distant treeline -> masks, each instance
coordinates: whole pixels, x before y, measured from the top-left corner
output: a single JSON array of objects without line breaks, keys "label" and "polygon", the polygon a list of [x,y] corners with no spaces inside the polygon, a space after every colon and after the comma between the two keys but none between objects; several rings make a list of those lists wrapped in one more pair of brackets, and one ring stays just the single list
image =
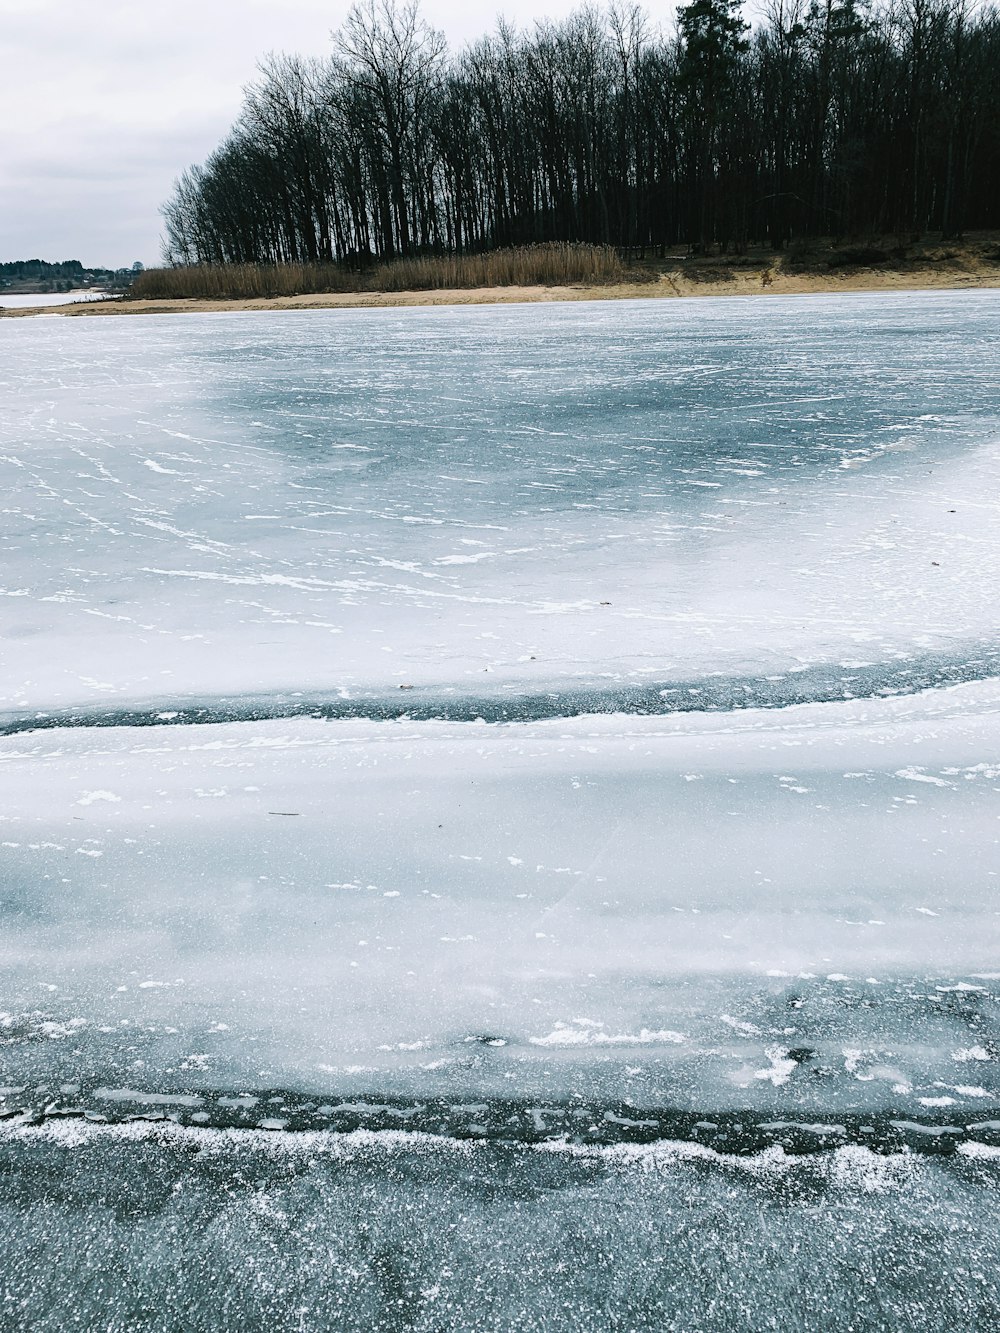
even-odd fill
[{"label": "distant treeline", "polygon": [[35,291],[51,291],[70,290],[86,286],[123,284],[133,271],[141,270],[142,264],[134,265],[131,270],[121,269],[87,268],[78,260],[69,260],[53,263],[36,259],[0,262],[0,288],[14,289],[19,288]]},{"label": "distant treeline", "polygon": [[742,18],[740,0],[694,0],[678,9],[676,33],[658,32],[640,8],[582,9],[561,23],[541,22],[527,33],[504,26],[454,57],[420,17],[415,0],[361,0],[336,35],[330,59],[271,57],[261,68],[234,129],[204,165],[185,172],[165,208],[168,261],[181,264],[345,262],[360,268],[401,256],[476,251],[554,241],[610,245],[641,254],[680,244],[703,251],[821,236],[960,234],[964,229],[1000,227],[1000,9],[961,0],[768,0],[765,15],[752,31]]},{"label": "distant treeline", "polygon": [[0,284],[29,282],[46,283],[64,282],[77,283],[83,281],[84,269],[80,261],[74,260],[52,263],[38,259],[30,259],[0,263]]}]

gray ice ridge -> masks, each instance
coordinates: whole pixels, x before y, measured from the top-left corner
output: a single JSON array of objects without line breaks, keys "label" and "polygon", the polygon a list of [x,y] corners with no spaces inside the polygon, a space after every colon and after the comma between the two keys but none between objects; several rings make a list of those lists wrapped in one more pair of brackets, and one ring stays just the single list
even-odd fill
[{"label": "gray ice ridge", "polygon": [[71,727],[137,727],[220,724],[300,718],[508,723],[545,721],[594,714],[650,716],[700,712],[715,713],[910,695],[1000,677],[1000,649],[979,645],[965,653],[931,654],[863,665],[824,664],[765,675],[715,675],[660,681],[644,685],[592,685],[527,692],[464,693],[456,687],[399,686],[395,691],[362,691],[344,696],[312,691],[141,702],[121,707],[83,706],[63,709],[0,712],[0,736]]}]

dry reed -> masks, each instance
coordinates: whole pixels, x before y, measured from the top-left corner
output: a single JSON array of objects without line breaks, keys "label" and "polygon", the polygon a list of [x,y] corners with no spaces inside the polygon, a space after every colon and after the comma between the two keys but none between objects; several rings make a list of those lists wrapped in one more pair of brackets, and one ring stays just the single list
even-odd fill
[{"label": "dry reed", "polygon": [[556,286],[582,283],[587,284],[625,280],[626,270],[614,248],[566,243],[552,243],[476,254],[418,257],[378,265],[371,277],[372,290],[391,291],[514,286]]},{"label": "dry reed", "polygon": [[426,256],[380,263],[368,273],[355,273],[337,264],[229,264],[150,269],[137,275],[129,294],[136,299],[252,299],[325,293],[376,292],[516,286],[555,286],[620,282],[632,277],[613,248],[569,243],[551,243],[465,255]]},{"label": "dry reed", "polygon": [[335,264],[312,264],[290,263],[280,265],[246,264],[206,265],[150,269],[136,275],[130,290],[130,297],[141,299],[254,299],[322,292],[350,292],[364,289],[364,278]]}]

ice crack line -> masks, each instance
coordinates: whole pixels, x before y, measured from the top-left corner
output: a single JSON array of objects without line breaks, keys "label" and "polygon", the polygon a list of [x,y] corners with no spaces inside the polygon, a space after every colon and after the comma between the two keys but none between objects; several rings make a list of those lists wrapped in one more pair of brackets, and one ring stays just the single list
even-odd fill
[{"label": "ice crack line", "polygon": [[46,1089],[5,1089],[0,1106],[0,1121],[25,1129],[75,1120],[104,1125],[144,1123],[212,1130],[252,1129],[291,1133],[324,1131],[334,1133],[404,1131],[446,1139],[529,1144],[561,1141],[586,1146],[675,1142],[697,1144],[724,1154],[751,1155],[776,1146],[796,1155],[858,1145],[879,1153],[911,1152],[949,1154],[970,1143],[1000,1151],[1000,1110],[907,1116],[894,1112],[796,1115],[734,1109],[706,1112],[640,1107],[628,1102],[543,1101],[496,1099],[460,1102],[441,1098],[355,1097],[327,1100],[285,1090],[231,1093],[216,1091],[158,1093],[126,1088],[101,1087],[54,1099]]},{"label": "ice crack line", "polygon": [[854,666],[832,664],[766,675],[712,676],[637,685],[553,687],[531,691],[468,694],[446,687],[402,687],[372,691],[303,692],[211,697],[114,706],[93,705],[47,710],[16,710],[0,713],[0,736],[54,728],[178,726],[303,718],[387,721],[394,720],[505,723],[546,721],[592,714],[650,716],[697,712],[722,713],[755,709],[775,710],[798,705],[905,696],[1000,677],[1000,649],[979,647],[962,656],[930,656]]}]

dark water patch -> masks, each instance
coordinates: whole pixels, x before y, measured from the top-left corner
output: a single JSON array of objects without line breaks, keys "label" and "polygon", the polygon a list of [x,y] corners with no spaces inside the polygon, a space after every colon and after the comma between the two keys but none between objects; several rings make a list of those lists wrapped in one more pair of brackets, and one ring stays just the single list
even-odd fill
[{"label": "dark water patch", "polygon": [[88,706],[42,711],[0,713],[0,736],[60,728],[150,727],[200,725],[308,718],[332,720],[483,722],[487,723],[534,722],[597,714],[660,716],[697,712],[722,713],[752,709],[774,710],[796,705],[906,696],[1000,676],[1000,649],[978,647],[965,655],[927,655],[881,663],[847,666],[831,664],[765,675],[703,676],[638,685],[572,687],[534,692],[461,693],[454,688],[400,686],[395,692],[375,691],[332,697],[319,692],[276,693],[271,695],[220,697],[123,707]]}]

